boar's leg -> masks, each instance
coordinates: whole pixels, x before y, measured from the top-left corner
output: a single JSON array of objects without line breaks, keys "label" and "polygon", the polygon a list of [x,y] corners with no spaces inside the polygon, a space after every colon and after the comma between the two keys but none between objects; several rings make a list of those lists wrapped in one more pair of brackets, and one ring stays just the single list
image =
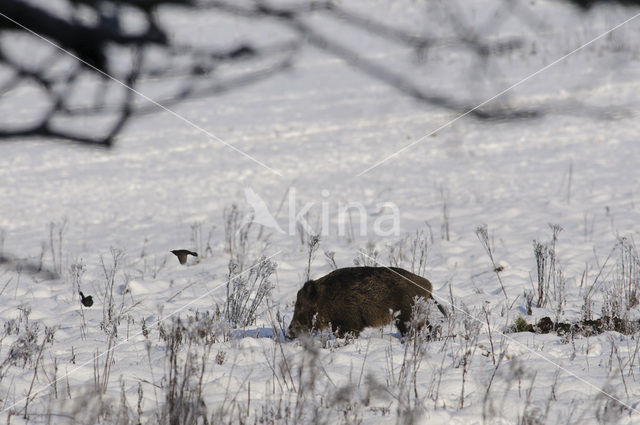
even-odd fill
[{"label": "boar's leg", "polygon": [[410,321],[410,314],[406,314],[402,311],[397,318],[395,324],[400,333],[403,337],[407,334],[408,330],[408,324]]},{"label": "boar's leg", "polygon": [[352,334],[354,337],[358,337],[361,330],[351,329],[343,324],[345,323],[338,322],[335,324],[331,324],[332,331],[336,337],[340,338],[344,338],[348,333]]}]

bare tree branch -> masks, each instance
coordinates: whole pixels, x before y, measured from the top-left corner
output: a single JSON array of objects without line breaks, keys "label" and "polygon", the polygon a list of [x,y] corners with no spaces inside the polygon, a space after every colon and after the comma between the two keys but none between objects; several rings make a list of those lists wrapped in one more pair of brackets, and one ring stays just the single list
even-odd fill
[{"label": "bare tree branch", "polygon": [[[385,22],[332,1],[309,0],[278,5],[266,1],[218,0],[65,0],[70,7],[62,12],[23,0],[2,0],[0,4],[0,37],[12,37],[17,33],[27,34],[31,31],[77,56],[83,63],[76,66],[55,67],[59,63],[72,60],[58,50],[35,66],[27,63],[9,49],[0,50],[0,70],[9,70],[0,76],[0,102],[10,102],[12,91],[33,84],[40,89],[49,105],[45,112],[35,111],[33,117],[9,127],[0,123],[0,139],[49,138],[109,147],[132,117],[157,111],[189,99],[213,96],[259,82],[295,66],[300,54],[307,45],[343,60],[356,70],[385,84],[421,103],[457,113],[466,113],[480,120],[503,120],[530,119],[543,115],[548,105],[535,109],[514,107],[505,101],[490,103],[476,110],[477,101],[467,90],[446,90],[428,82],[432,72],[427,59],[421,65],[421,79],[412,78],[388,63],[377,60],[357,46],[315,24],[316,17],[338,23],[368,36],[394,43],[420,58],[428,58],[430,52],[440,48],[458,52],[469,58],[468,70],[456,70],[462,75],[467,71],[470,80],[488,84],[501,77],[499,68],[491,65],[500,57],[521,50],[527,41],[520,38],[496,36],[496,30],[511,16],[536,30],[543,24],[531,17],[520,3],[512,0],[496,0],[497,9],[481,22],[465,22],[463,5],[449,0],[442,11],[448,30],[442,36],[437,29],[427,28],[422,32]],[[172,38],[170,29],[157,21],[158,13],[167,6],[184,8],[187,13],[208,13],[242,18],[246,22],[268,21],[282,28],[285,39],[269,43],[267,37],[221,45],[214,43],[200,45],[178,42]],[[146,81],[167,80],[163,96],[152,103],[141,103],[130,89],[122,96],[123,87],[98,72],[106,72],[135,91]],[[600,4],[615,3],[625,6],[637,6],[640,0],[564,0],[586,11]],[[72,122],[111,116],[108,127],[100,134],[88,131]],[[76,95],[82,76],[96,80],[94,98]],[[133,29],[123,26],[126,15],[133,10],[140,12],[144,21]],[[115,67],[113,55],[107,49],[117,45],[119,58],[129,55],[130,63],[124,70],[120,59]],[[241,61],[251,65],[225,76],[219,70],[224,64],[228,70]],[[152,48],[163,58],[151,60],[144,53]],[[45,45],[43,40],[32,36],[31,43]],[[257,32],[248,35],[248,40],[261,36]],[[603,117],[620,116],[618,110]],[[86,20],[87,10],[95,19]],[[563,108],[560,104],[555,107],[554,114]],[[582,108],[588,113],[594,109]],[[570,110],[576,111],[575,102]]]}]

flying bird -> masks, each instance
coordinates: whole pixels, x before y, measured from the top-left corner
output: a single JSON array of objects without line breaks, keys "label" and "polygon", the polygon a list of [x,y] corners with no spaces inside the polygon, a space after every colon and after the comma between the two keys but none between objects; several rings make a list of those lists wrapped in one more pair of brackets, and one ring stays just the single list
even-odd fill
[{"label": "flying bird", "polygon": [[83,293],[80,291],[79,290],[79,294],[81,297],[81,301],[82,305],[86,307],[90,307],[93,305],[93,301],[92,296],[87,296],[85,297]]},{"label": "flying bird", "polygon": [[182,265],[186,264],[188,255],[192,255],[192,256],[196,257],[199,255],[195,252],[184,249],[178,249],[180,250],[175,250],[169,251],[172,253],[177,256],[177,257],[179,261]]}]

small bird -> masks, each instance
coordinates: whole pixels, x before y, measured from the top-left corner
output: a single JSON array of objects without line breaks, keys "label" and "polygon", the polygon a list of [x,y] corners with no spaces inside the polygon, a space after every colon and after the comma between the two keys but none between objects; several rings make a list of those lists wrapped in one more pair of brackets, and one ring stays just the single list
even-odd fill
[{"label": "small bird", "polygon": [[81,297],[81,301],[82,305],[86,307],[90,307],[93,305],[93,301],[92,296],[87,296],[85,297],[83,293],[80,290],[79,293]]},{"label": "small bird", "polygon": [[188,255],[192,255],[192,256],[196,257],[199,255],[195,252],[184,249],[178,249],[180,250],[175,250],[169,251],[172,253],[177,256],[178,260],[179,260],[180,264],[186,264]]}]

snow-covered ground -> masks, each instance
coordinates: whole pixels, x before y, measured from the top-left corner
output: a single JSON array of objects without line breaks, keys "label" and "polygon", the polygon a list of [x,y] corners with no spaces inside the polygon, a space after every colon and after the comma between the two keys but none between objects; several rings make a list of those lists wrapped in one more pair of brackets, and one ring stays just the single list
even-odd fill
[{"label": "snow-covered ground", "polygon": [[[555,320],[560,293],[564,298],[560,321],[582,320],[587,293],[593,319],[623,294],[621,240],[630,248],[640,229],[638,112],[640,17],[514,88],[507,96],[512,107],[540,109],[542,118],[483,122],[468,116],[444,127],[457,114],[420,103],[328,54],[309,47],[296,60],[292,69],[259,83],[215,97],[184,102],[172,110],[257,160],[249,159],[165,111],[143,116],[128,124],[113,150],[103,151],[40,140],[0,144],[0,226],[4,252],[62,271],[61,279],[47,280],[8,268],[0,269],[0,317],[5,327],[0,348],[0,422],[21,423],[28,396],[29,422],[66,423],[117,423],[124,393],[134,422],[140,410],[143,423],[157,423],[170,383],[169,349],[165,332],[174,318],[224,309],[229,271],[224,217],[237,204],[240,222],[251,211],[247,193],[259,197],[284,232],[254,224],[249,234],[245,270],[263,254],[277,263],[272,294],[259,308],[256,322],[239,330],[218,332],[215,342],[190,347],[194,354],[210,349],[200,387],[209,413],[217,421],[255,423],[339,423],[639,423],[640,396],[638,335],[608,331],[591,337],[509,332],[519,315],[532,324],[546,315]],[[323,233],[311,267],[312,279],[332,271],[324,252],[334,252],[338,267],[352,266],[357,258],[389,265],[402,249],[399,265],[411,269],[410,243],[418,238],[429,246],[424,276],[432,281],[436,298],[456,306],[450,322],[433,313],[443,332],[418,348],[402,342],[395,328],[369,329],[355,339],[285,340],[273,327],[289,325],[296,295],[306,276],[308,236],[300,236],[294,217],[307,206],[304,221]],[[521,6],[529,18],[508,16],[491,36],[524,38],[522,48],[490,60],[490,82],[470,78],[479,65],[468,64],[469,57],[438,48],[422,64],[410,52],[322,17],[314,24],[364,51],[371,60],[397,64],[397,70],[423,85],[477,104],[555,61],[638,12],[634,9],[597,9],[584,15],[559,2],[539,1]],[[565,288],[557,287],[548,304],[527,316],[524,292],[538,290],[533,241],[551,242],[550,223],[562,226],[555,249]],[[169,15],[180,36],[198,38],[223,32],[228,39],[265,36],[261,29],[236,18],[195,18],[176,10]],[[436,28],[431,15],[414,12],[434,4],[353,0],[344,5],[417,31]],[[33,353],[26,365],[6,363],[20,336],[40,325],[37,338],[24,341],[24,351]],[[119,315],[116,335],[107,323],[107,282],[117,256],[113,291]],[[357,215],[344,225],[338,210],[350,202],[365,210],[366,232],[360,236]],[[70,268],[85,265],[79,287],[96,301],[92,307],[81,309]],[[497,3],[483,0],[464,10],[472,22],[492,13]],[[497,273],[475,232],[486,223],[495,261],[504,270]],[[169,251],[178,248],[196,249],[201,256],[182,267]],[[373,165],[438,129],[442,128],[371,170]],[[44,326],[55,328],[54,341],[43,343]],[[30,92],[11,109],[28,111]],[[101,399],[95,391],[106,375],[106,393]],[[396,233],[389,227],[395,210],[399,226]],[[638,319],[638,305],[627,312],[629,319]]]}]

